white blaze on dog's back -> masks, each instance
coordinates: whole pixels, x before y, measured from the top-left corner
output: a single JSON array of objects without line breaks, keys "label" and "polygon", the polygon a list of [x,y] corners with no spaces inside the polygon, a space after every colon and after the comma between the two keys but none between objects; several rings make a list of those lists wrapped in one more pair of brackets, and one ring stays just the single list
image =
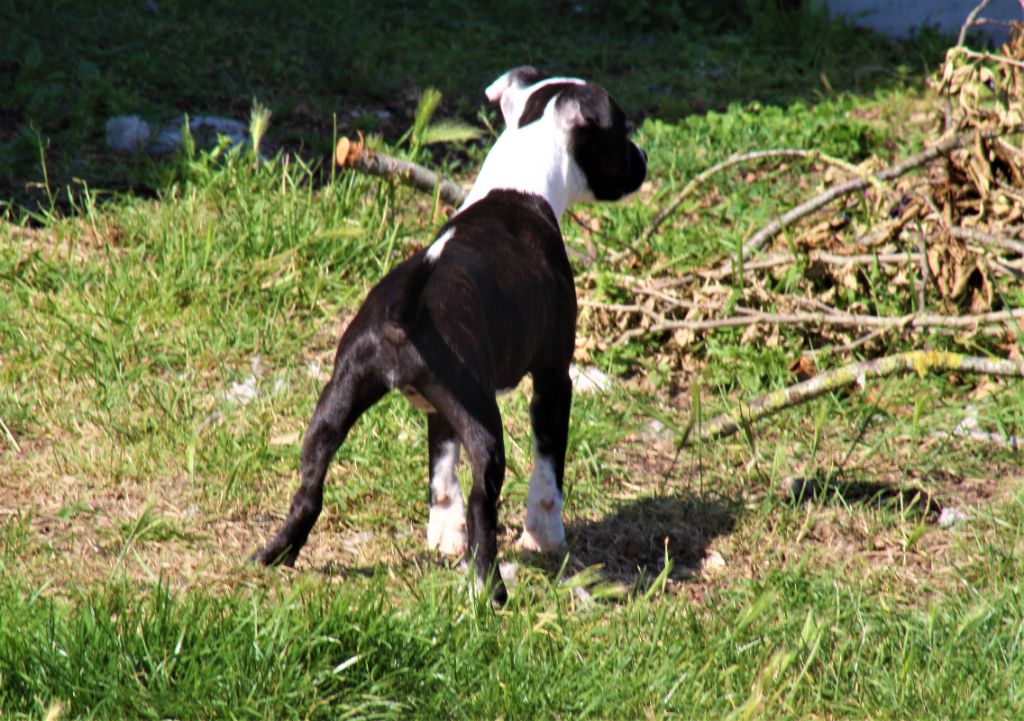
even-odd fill
[{"label": "white blaze on dog's back", "polygon": [[453,238],[455,233],[454,228],[449,228],[438,236],[428,249],[426,253],[426,260],[432,263],[436,262],[442,253],[447,242]]},{"label": "white blaze on dog's back", "polygon": [[457,441],[448,441],[442,444],[440,453],[430,471],[431,501],[427,531],[428,548],[438,550],[445,555],[458,555],[465,552],[467,545],[467,532],[462,493],[455,470],[459,459],[459,445]]}]

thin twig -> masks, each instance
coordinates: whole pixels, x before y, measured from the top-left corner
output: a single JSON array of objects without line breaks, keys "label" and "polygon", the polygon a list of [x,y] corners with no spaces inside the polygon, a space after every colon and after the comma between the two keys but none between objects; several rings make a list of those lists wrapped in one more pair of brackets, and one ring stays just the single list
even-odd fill
[{"label": "thin twig", "polygon": [[1000,55],[987,52],[978,52],[964,48],[960,48],[959,52],[971,58],[978,59],[982,59],[1005,64],[1020,68],[1024,68],[1024,62],[1010,58],[1004,55]]},{"label": "thin twig", "polygon": [[979,14],[990,4],[992,0],[982,0],[967,16],[964,23],[961,27],[958,37],[957,46],[963,46],[969,28],[973,26]]},{"label": "thin twig", "polygon": [[[742,255],[744,259],[761,248],[766,242],[773,238],[786,227],[836,200],[868,187],[869,183],[860,177],[839,184],[793,208],[761,228],[744,243]],[[880,171],[873,176],[880,181],[892,180],[980,137],[990,137],[1021,131],[1021,125],[1002,131],[994,129],[981,130],[963,134],[949,134],[934,145],[894,165]],[[734,260],[730,258],[723,263],[722,271],[727,274],[732,272]]]},{"label": "thin twig", "polygon": [[806,157],[807,151],[800,149],[773,149],[769,150],[755,151],[734,154],[725,160],[703,171],[690,180],[673,202],[656,213],[649,226],[640,237],[640,244],[645,245],[658,230],[664,221],[670,217],[690,194],[701,184],[710,177],[731,167],[750,161],[781,157]]},{"label": "thin twig", "polygon": [[645,295],[655,298],[675,307],[680,307],[689,308],[696,307],[698,304],[674,296],[661,290],[662,289],[640,286],[628,286],[626,289],[635,294]]},{"label": "thin twig", "polygon": [[1021,203],[1024,203],[1024,194],[1015,189],[1003,181],[999,180],[996,180],[996,184],[1001,191],[1008,196]]},{"label": "thin twig", "polygon": [[955,238],[963,240],[968,240],[991,246],[996,246],[1020,255],[1024,255],[1024,242],[1019,241],[986,232],[975,228],[970,228],[958,226],[953,226],[948,228],[948,232]]},{"label": "thin twig", "polygon": [[[847,266],[860,265],[896,265],[909,262],[915,262],[919,261],[920,253],[904,252],[869,254],[841,255],[823,251],[811,251],[802,258],[809,263],[821,263],[827,265]],[[789,253],[771,255],[756,261],[744,264],[744,272],[766,269],[795,263],[800,259]],[[712,271],[717,275],[718,271]]]},{"label": "thin twig", "polygon": [[891,332],[894,328],[884,327],[876,329],[865,335],[853,341],[839,345],[831,345],[808,351],[804,353],[812,357],[826,352],[839,353],[843,353],[858,349],[879,338]]},{"label": "thin twig", "polygon": [[918,312],[924,312],[927,307],[927,290],[931,281],[931,277],[927,256],[926,235],[922,232],[917,234],[920,276],[920,284],[918,290]]},{"label": "thin twig", "polygon": [[961,330],[1001,324],[1017,320],[1024,320],[1024,308],[959,316],[949,316],[930,313],[912,314],[896,317],[846,313],[842,311],[824,312],[770,313],[747,309],[745,315],[715,319],[695,320],[665,320],[646,329],[635,328],[627,331],[620,337],[620,341],[644,335],[676,330],[703,331],[734,327],[742,327],[760,323],[769,323],[779,325],[817,325],[852,328],[898,328],[912,330],[939,328]]},{"label": "thin twig", "polygon": [[919,260],[919,253],[909,252],[900,252],[871,254],[839,255],[822,251],[808,254],[808,260],[827,264],[845,266],[870,264],[891,265],[909,262],[915,262]]},{"label": "thin twig", "polygon": [[19,454],[23,451],[17,441],[1,417],[0,418],[0,428],[4,433],[5,436],[12,445],[16,453]]},{"label": "thin twig", "polygon": [[987,26],[991,26],[1007,28],[1012,28],[1016,23],[1011,20],[998,20],[987,18],[978,18],[973,23],[973,27]]},{"label": "thin twig", "polygon": [[[911,251],[890,253],[843,255],[820,251],[810,251],[803,258],[810,262],[819,262],[824,264],[845,266],[867,264],[892,265],[904,262],[918,262],[919,254]],[[756,271],[796,263],[800,258],[792,253],[786,252],[768,255],[756,261],[750,261],[743,264],[743,275]],[[706,270],[698,270],[693,273],[706,280],[718,280],[733,275],[731,264]],[[688,284],[693,278],[689,275],[680,277],[671,283],[672,287]],[[861,245],[879,233],[868,233],[853,242],[854,246]],[[892,226],[886,232],[891,232],[897,226]],[[670,287],[667,284],[661,287]]]},{"label": "thin twig", "polygon": [[638,304],[630,304],[608,303],[583,299],[578,299],[577,303],[579,307],[584,307],[622,313],[633,313],[645,315],[656,321],[664,321],[663,317],[655,312]]},{"label": "thin twig", "polygon": [[821,161],[839,167],[884,190],[881,181],[848,162],[813,149],[768,149],[734,154],[725,160],[703,171],[690,180],[672,203],[656,213],[649,226],[640,237],[640,246],[645,245],[661,226],[679,207],[688,196],[701,184],[712,176],[734,166],[747,162],[782,157],[809,158]]},{"label": "thin twig", "polygon": [[698,430],[699,437],[704,440],[720,438],[734,434],[741,428],[781,411],[838,389],[862,382],[869,378],[878,378],[901,373],[914,372],[921,376],[928,373],[952,371],[1011,377],[1024,377],[1024,362],[990,359],[936,351],[914,351],[846,365],[818,375],[806,381],[763,395],[748,403],[739,403],[736,409],[699,425]]}]

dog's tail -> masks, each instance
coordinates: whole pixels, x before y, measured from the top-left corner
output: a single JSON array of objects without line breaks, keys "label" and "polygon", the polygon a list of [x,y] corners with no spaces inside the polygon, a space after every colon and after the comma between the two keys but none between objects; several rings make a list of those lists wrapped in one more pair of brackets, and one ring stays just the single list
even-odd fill
[{"label": "dog's tail", "polygon": [[434,263],[421,256],[413,260],[413,266],[407,279],[402,285],[401,292],[388,308],[387,313],[387,334],[392,340],[399,342],[405,340],[407,329],[415,322],[421,307],[421,301],[423,290],[431,275]]}]

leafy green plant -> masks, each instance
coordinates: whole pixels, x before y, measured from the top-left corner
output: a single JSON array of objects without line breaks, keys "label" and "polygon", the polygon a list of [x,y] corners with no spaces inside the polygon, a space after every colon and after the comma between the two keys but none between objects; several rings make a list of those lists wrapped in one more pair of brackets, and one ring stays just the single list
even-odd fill
[{"label": "leafy green plant", "polygon": [[408,144],[411,158],[417,158],[422,147],[431,144],[465,142],[479,138],[483,133],[480,129],[457,120],[448,119],[435,122],[430,122],[442,99],[441,92],[434,88],[427,88],[421,95],[415,110],[413,124],[400,140],[399,144]]}]

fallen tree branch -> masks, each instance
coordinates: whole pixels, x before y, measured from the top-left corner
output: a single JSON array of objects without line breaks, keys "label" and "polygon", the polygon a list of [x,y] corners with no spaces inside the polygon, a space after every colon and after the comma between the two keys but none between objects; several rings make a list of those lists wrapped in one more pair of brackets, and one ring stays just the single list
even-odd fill
[{"label": "fallen tree branch", "polygon": [[335,155],[335,162],[342,168],[352,169],[389,180],[400,182],[421,191],[432,194],[437,193],[443,203],[455,207],[462,205],[468,193],[454,182],[418,164],[366,148],[361,134],[356,142],[344,137],[338,140]]},{"label": "fallen tree branch", "polygon": [[970,228],[958,226],[953,226],[946,229],[954,238],[973,241],[984,245],[1001,247],[1000,248],[1020,255],[1024,255],[1024,242],[985,232],[975,228]]},{"label": "fallen tree branch", "polygon": [[880,181],[866,173],[853,164],[812,149],[768,149],[734,154],[725,160],[703,171],[690,180],[673,202],[658,212],[642,235],[639,243],[641,247],[645,245],[661,226],[680,206],[687,197],[701,184],[712,176],[729,168],[743,163],[771,158],[809,158],[822,161],[839,167],[882,189]]},{"label": "fallen tree branch", "polygon": [[[939,351],[914,351],[846,365],[823,373],[803,382],[766,394],[748,403],[740,403],[734,411],[722,414],[707,422],[699,424],[698,435],[701,440],[710,440],[733,435],[741,428],[781,411],[833,391],[856,383],[861,384],[868,378],[878,378],[906,372],[915,372],[922,377],[928,373],[951,371],[1024,378],[1024,362],[996,360]],[[693,426],[684,433],[681,443],[686,445]]]},{"label": "fallen tree branch", "polygon": [[948,316],[930,313],[912,314],[896,317],[853,314],[837,310],[825,312],[770,313],[744,308],[744,315],[716,319],[694,320],[668,320],[657,323],[648,328],[634,328],[622,334],[617,343],[642,335],[677,330],[701,331],[732,327],[740,327],[763,323],[782,325],[800,325],[805,324],[852,328],[897,328],[909,330],[935,328],[962,330],[967,329],[972,330],[983,326],[996,325],[1012,321],[1024,321],[1024,308],[960,316]]},{"label": "fallen tree branch", "polygon": [[[787,226],[836,200],[868,187],[869,183],[865,179],[857,178],[836,185],[824,192],[796,206],[761,228],[750,237],[743,245],[743,255],[744,259],[757,250],[766,242],[773,238]],[[906,159],[875,174],[878,180],[892,180],[933,160],[943,154],[957,148],[974,139],[976,134],[972,133],[964,136],[951,134],[934,145]],[[729,267],[733,262],[731,258],[728,262]]]},{"label": "fallen tree branch", "polygon": [[[855,178],[832,187],[815,197],[796,206],[767,224],[752,235],[743,245],[742,256],[744,260],[774,237],[785,228],[836,200],[868,187],[869,181],[862,178]],[[947,135],[934,145],[894,165],[877,172],[873,177],[879,181],[893,180],[951,151],[973,142],[979,138],[987,138],[1021,131],[1022,125],[1000,131],[995,129]],[[723,273],[731,273],[735,259],[729,258],[721,267]]]}]

